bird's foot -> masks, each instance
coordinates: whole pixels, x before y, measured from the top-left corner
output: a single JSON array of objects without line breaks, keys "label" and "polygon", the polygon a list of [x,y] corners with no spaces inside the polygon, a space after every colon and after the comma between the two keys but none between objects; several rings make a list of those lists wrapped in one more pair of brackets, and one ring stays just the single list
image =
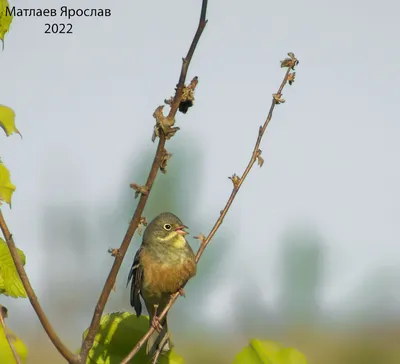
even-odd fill
[{"label": "bird's foot", "polygon": [[157,315],[158,305],[154,305],[154,314],[152,319],[151,324],[153,327],[157,332],[161,332],[162,328],[162,324],[161,326],[159,319]]},{"label": "bird's foot", "polygon": [[157,316],[153,316],[152,321],[151,323],[153,327],[156,331],[160,333],[162,329],[162,325],[161,325],[159,320]]}]

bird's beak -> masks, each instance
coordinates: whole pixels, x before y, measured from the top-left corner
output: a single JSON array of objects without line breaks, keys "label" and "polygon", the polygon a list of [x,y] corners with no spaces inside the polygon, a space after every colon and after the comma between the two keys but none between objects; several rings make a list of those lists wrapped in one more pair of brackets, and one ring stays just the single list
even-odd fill
[{"label": "bird's beak", "polygon": [[182,225],[178,226],[178,227],[174,229],[176,233],[177,233],[183,236],[189,234],[188,232],[183,229],[188,229],[188,227],[184,225]]}]

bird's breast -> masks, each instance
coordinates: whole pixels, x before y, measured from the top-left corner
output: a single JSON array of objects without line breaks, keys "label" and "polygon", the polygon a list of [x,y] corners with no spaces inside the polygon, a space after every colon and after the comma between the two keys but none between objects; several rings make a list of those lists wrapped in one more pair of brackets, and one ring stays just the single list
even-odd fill
[{"label": "bird's breast", "polygon": [[167,293],[171,294],[177,292],[190,278],[196,274],[196,264],[193,256],[183,257],[170,263],[168,262],[161,262],[158,260],[153,258],[151,254],[143,254],[141,258],[143,269],[142,293],[146,296],[160,296],[163,294]]}]

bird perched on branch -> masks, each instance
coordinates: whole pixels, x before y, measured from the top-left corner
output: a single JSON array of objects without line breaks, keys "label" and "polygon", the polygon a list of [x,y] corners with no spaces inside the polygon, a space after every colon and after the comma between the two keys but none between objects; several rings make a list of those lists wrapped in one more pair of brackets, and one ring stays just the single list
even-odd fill
[{"label": "bird perched on branch", "polygon": [[178,217],[171,213],[166,212],[159,215],[151,221],[145,230],[141,246],[135,256],[128,278],[128,283],[132,279],[130,298],[130,302],[138,317],[142,314],[142,305],[140,299],[141,294],[150,318],[150,324],[157,330],[149,337],[146,348],[146,353],[152,358],[157,351],[165,352],[170,350],[172,346],[168,332],[167,319],[158,320],[157,315],[161,313],[170,300],[171,295],[179,291],[184,296],[183,287],[188,280],[196,274],[196,262],[194,253],[185,238],[187,228]]}]

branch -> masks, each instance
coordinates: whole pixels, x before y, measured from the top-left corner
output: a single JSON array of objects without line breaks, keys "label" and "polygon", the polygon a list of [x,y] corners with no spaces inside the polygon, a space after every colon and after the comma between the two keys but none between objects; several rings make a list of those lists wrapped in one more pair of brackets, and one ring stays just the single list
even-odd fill
[{"label": "branch", "polygon": [[[115,283],[117,275],[132,238],[141,220],[141,216],[143,212],[156,176],[165,156],[165,144],[167,138],[164,129],[158,130],[159,142],[147,181],[145,185],[146,193],[142,193],[138,204],[124,238],[116,256],[114,262],[96,306],[88,332],[82,344],[79,356],[79,362],[84,363],[93,344],[105,306],[108,300],[111,290]],[[181,71],[175,94],[170,104],[170,111],[167,119],[174,120],[180,104],[182,98],[187,72],[193,55],[201,35],[206,25],[205,19],[207,6],[207,0],[203,0],[200,19],[198,27],[186,57],[183,60]]]},{"label": "branch", "polygon": [[193,55],[203,31],[207,23],[206,16],[208,0],[202,0],[202,4],[200,17],[198,27],[195,34],[187,54],[185,58],[181,61],[183,62],[179,79],[177,86],[176,93],[173,101],[171,107],[168,117],[170,118],[174,118],[177,112],[182,95],[187,74],[188,69]]},{"label": "branch", "polygon": [[7,316],[7,310],[4,306],[0,305],[0,323],[3,328],[5,337],[9,345],[15,360],[17,364],[22,364],[22,363],[18,354],[15,349],[10,337],[9,336],[7,332],[5,323],[5,319]]},{"label": "branch", "polygon": [[291,58],[282,61],[282,65],[290,59],[291,60],[284,77],[278,90],[273,96],[272,101],[268,115],[263,125],[260,126],[258,135],[250,160],[241,177],[236,176],[235,174],[231,177],[233,185],[233,189],[227,202],[219,217],[207,237],[202,241],[196,256],[196,262],[198,262],[206,247],[221,225],[227,213],[244,181],[252,168],[257,161],[261,168],[263,161],[261,154],[262,152],[259,148],[264,133],[272,118],[272,115],[276,105],[285,102],[285,100],[281,99],[283,89],[288,82],[291,84],[294,80],[294,73],[291,72],[298,63],[298,61],[292,53],[288,53]]},{"label": "branch", "polygon": [[2,212],[0,211],[0,227],[2,231],[18,273],[32,306],[34,309],[43,327],[51,341],[60,353],[68,362],[73,363],[77,362],[78,356],[71,352],[63,343],[57,335],[50,323],[44,312],[32,287],[20,258],[17,252],[17,249],[12,236],[4,219]]},{"label": "branch", "polygon": [[[293,53],[289,53],[289,58],[288,58],[281,62],[281,67],[286,67],[288,68],[281,84],[276,94],[273,94],[271,106],[267,117],[263,125],[259,129],[258,135],[250,160],[241,177],[239,177],[235,174],[230,178],[233,183],[233,189],[224,208],[221,212],[219,217],[207,237],[200,236],[201,244],[196,255],[196,262],[198,262],[208,244],[219,228],[223,221],[238,192],[247,176],[254,165],[256,160],[261,167],[264,161],[261,157],[261,151],[259,148],[264,133],[271,120],[274,109],[276,105],[285,102],[285,100],[281,99],[283,89],[287,83],[292,84],[294,81],[295,72],[291,72],[298,63],[298,60],[295,58]],[[155,330],[152,326],[147,332],[139,341],[128,355],[120,364],[128,364],[129,362],[144,344]],[[171,295],[170,301],[157,318],[161,321],[166,315],[181,293],[177,292]]]}]

